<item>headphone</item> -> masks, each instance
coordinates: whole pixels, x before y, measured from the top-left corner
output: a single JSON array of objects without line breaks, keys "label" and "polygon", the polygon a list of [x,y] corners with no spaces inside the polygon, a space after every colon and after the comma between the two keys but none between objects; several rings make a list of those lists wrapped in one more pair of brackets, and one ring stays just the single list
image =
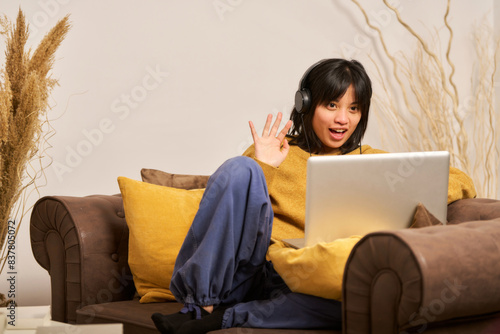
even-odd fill
[{"label": "headphone", "polygon": [[310,72],[315,68],[330,59],[322,59],[314,64],[308,68],[300,80],[298,89],[295,94],[295,110],[300,114],[304,113],[308,111],[311,105],[311,93],[309,89],[304,87],[305,86],[305,82]]}]

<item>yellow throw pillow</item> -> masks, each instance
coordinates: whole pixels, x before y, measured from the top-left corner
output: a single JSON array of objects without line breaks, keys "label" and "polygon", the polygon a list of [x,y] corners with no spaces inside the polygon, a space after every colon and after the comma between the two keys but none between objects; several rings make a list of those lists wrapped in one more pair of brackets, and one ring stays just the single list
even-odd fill
[{"label": "yellow throw pillow", "polygon": [[124,177],[118,177],[118,182],[123,199],[125,216],[129,229],[129,264],[137,291],[141,298],[140,303],[162,302],[175,299],[169,288],[176,258],[182,244],[198,209],[204,189],[185,190],[151,184],[134,180]]}]

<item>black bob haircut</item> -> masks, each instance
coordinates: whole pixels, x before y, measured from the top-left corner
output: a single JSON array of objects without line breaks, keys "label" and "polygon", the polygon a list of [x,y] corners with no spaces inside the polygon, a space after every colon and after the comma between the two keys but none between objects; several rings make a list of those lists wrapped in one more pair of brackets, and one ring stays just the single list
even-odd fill
[{"label": "black bob haircut", "polygon": [[311,97],[311,101],[310,108],[300,113],[294,107],[290,118],[293,123],[289,133],[292,137],[289,144],[298,146],[302,149],[311,153],[320,154],[323,149],[323,144],[314,132],[312,125],[312,121],[316,107],[319,105],[326,105],[341,98],[345,93],[351,84],[354,88],[356,101],[361,112],[361,119],[352,135],[340,148],[342,154],[348,153],[359,147],[367,127],[371,97],[372,93],[371,81],[361,63],[355,60],[335,59],[325,60],[316,65],[303,80],[302,86],[310,91]]}]

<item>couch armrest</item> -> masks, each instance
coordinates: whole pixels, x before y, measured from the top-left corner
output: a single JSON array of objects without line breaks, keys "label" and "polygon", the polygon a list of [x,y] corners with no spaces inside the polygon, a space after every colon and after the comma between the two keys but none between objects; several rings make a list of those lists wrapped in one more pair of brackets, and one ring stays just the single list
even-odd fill
[{"label": "couch armrest", "polygon": [[84,306],[106,302],[131,299],[135,290],[128,263],[128,229],[125,219],[121,196],[95,195],[86,197],[68,197],[58,196],[41,198],[34,206],[31,217],[30,228],[32,251],[37,262],[49,272],[51,278],[52,320],[67,322],[76,322],[76,310]]},{"label": "couch armrest", "polygon": [[500,276],[500,219],[485,221],[474,221],[456,225],[438,226],[416,229],[372,233],[361,239],[354,248],[347,262],[344,277],[343,299],[344,305],[344,333],[397,333],[410,329],[421,332],[431,325],[441,324],[451,319],[462,318],[470,319],[487,314],[494,314],[500,311],[500,286],[497,281]]}]

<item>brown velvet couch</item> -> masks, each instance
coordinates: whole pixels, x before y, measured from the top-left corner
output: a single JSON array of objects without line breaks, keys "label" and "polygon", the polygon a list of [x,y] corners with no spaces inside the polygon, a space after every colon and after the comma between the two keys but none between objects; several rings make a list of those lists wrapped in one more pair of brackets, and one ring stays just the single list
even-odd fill
[{"label": "brown velvet couch", "polygon": [[[449,204],[448,225],[374,233],[365,236],[354,248],[346,264],[343,292],[343,333],[500,333],[500,201],[484,199],[468,199]],[[124,324],[124,333],[157,333],[150,317],[153,312],[170,313],[178,311],[182,305],[174,303],[139,304],[127,260],[128,254],[128,229],[125,219],[122,198],[117,195],[95,195],[86,197],[51,196],[40,199],[32,211],[30,231],[32,248],[35,259],[50,274],[52,294],[51,309],[53,320],[71,323],[100,323],[119,322]],[[234,328],[213,333],[341,333],[334,330],[283,330]]]}]

